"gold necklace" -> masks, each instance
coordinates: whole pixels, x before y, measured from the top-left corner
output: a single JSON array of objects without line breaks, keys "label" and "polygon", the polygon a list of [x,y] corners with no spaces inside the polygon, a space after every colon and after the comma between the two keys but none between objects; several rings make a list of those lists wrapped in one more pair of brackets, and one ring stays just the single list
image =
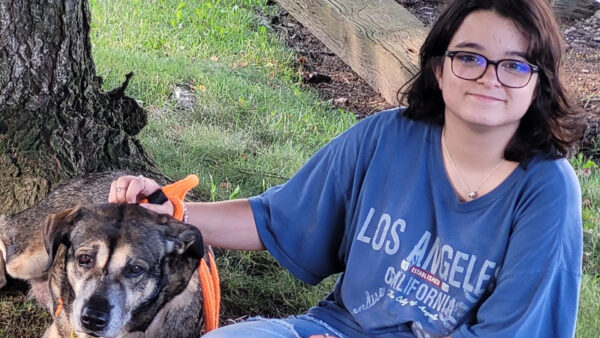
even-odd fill
[{"label": "gold necklace", "polygon": [[479,197],[478,190],[481,186],[504,162],[504,158],[502,158],[498,164],[483,178],[475,188],[471,189],[466,183],[463,176],[456,166],[454,162],[451,154],[446,144],[445,137],[445,127],[442,131],[442,143],[444,151],[447,153],[450,162],[452,166],[458,175],[459,180],[466,192],[469,199],[474,199]]}]

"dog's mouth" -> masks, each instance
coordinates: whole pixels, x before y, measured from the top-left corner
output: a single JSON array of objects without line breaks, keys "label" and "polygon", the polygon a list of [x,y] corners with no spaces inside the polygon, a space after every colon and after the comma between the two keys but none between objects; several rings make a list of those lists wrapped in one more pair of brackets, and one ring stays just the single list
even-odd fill
[{"label": "dog's mouth", "polygon": [[85,334],[86,336],[97,337],[108,337],[105,332],[101,331],[90,330],[84,326],[85,327],[79,328],[82,330],[80,331],[76,330],[75,334]]},{"label": "dog's mouth", "polygon": [[87,321],[86,319],[82,318],[81,317],[80,324],[81,333],[92,337],[110,337],[113,335],[108,334],[106,330],[107,328],[106,326],[102,327],[100,327]]}]

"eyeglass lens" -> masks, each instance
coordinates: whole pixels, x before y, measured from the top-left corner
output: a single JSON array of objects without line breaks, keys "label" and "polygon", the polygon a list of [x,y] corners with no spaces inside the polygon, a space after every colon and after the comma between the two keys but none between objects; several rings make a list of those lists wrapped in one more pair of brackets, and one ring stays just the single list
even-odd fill
[{"label": "eyeglass lens", "polygon": [[[532,73],[531,66],[527,63],[522,61],[506,59],[499,62],[496,66],[496,72],[498,81],[502,84],[508,87],[523,87],[527,85],[531,77]],[[452,70],[456,76],[468,80],[474,80],[480,78],[486,71],[488,64],[488,60],[481,55],[475,53],[463,52],[457,52],[452,59]]]}]

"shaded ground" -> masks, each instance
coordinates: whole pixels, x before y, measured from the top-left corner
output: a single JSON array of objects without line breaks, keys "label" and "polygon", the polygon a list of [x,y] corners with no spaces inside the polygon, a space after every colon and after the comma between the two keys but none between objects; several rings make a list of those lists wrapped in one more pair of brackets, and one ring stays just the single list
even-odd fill
[{"label": "shaded ground", "polygon": [[[332,101],[335,106],[354,112],[357,117],[361,118],[383,109],[394,106],[388,103],[363,80],[356,73],[297,21],[283,9],[279,9],[277,15],[271,19],[271,26],[279,33],[289,46],[298,52],[297,69],[304,74],[305,85],[314,88],[325,98]],[[600,158],[600,147],[596,140],[600,131],[600,12],[588,18],[561,22],[561,27],[566,40],[565,64],[563,78],[566,86],[572,93],[577,107],[585,112],[589,124],[581,149],[596,158]],[[417,17],[426,25],[430,25],[441,12],[444,0],[395,0]],[[313,79],[308,80],[311,74]]]}]

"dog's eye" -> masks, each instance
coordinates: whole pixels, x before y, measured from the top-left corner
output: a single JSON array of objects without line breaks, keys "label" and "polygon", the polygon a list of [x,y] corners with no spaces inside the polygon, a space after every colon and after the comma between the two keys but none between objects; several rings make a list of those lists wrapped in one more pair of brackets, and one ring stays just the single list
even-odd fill
[{"label": "dog's eye", "polygon": [[128,272],[129,277],[136,277],[140,275],[145,272],[143,267],[142,267],[138,265],[133,265],[129,267],[127,272]]},{"label": "dog's eye", "polygon": [[82,254],[77,257],[77,261],[79,265],[86,266],[90,265],[90,264],[92,260],[90,256],[86,254]]}]

